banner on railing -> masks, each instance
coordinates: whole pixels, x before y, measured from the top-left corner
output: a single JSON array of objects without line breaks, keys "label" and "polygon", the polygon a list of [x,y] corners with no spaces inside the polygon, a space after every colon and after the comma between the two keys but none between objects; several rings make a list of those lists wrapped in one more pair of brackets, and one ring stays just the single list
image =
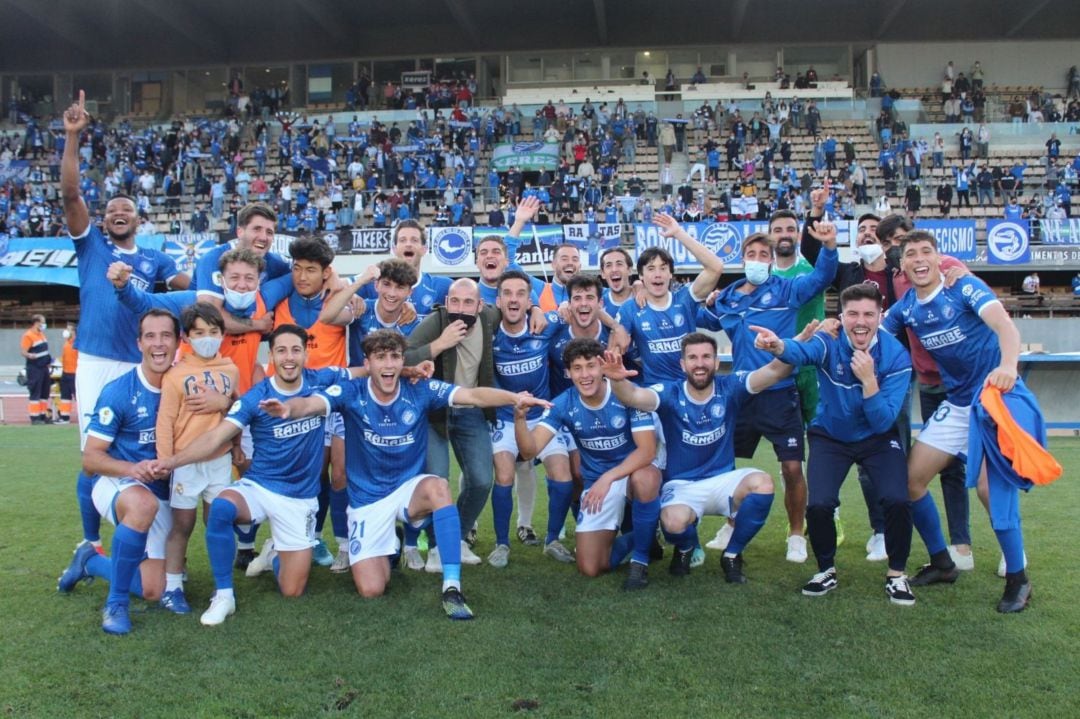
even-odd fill
[{"label": "banner on railing", "polygon": [[[79,283],[75,250],[73,242],[69,237],[53,238],[11,238],[0,234],[0,282],[21,284],[28,283],[57,284],[78,287]],[[148,234],[135,236],[137,245],[149,249],[162,250],[165,235]]]},{"label": "banner on railing", "polygon": [[964,261],[972,261],[976,259],[976,220],[921,220],[917,221],[917,229],[928,232],[934,235],[937,241],[939,252]]},{"label": "banner on railing", "polygon": [[17,185],[25,184],[29,180],[30,162],[26,160],[0,160],[0,186],[13,182]]},{"label": "banner on railing", "polygon": [[987,220],[986,227],[987,260],[989,264],[1027,264],[1030,260],[1031,254],[1029,222],[1025,221],[999,220]]},{"label": "banner on railing", "polygon": [[522,171],[554,170],[558,168],[560,143],[531,142],[497,143],[493,150],[491,165],[497,172],[505,172],[515,167]]},{"label": "banner on railing", "polygon": [[1044,219],[1039,221],[1041,243],[1045,245],[1080,245],[1080,217],[1062,220],[1048,220]]},{"label": "banner on railing", "polygon": [[162,250],[173,258],[179,271],[194,276],[194,269],[199,259],[206,253],[218,245],[218,233],[203,233],[199,234],[177,235],[164,235]]}]

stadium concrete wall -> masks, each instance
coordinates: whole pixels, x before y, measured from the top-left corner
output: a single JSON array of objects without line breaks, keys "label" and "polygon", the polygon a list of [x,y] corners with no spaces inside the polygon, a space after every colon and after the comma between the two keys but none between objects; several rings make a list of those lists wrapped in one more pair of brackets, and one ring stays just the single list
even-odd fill
[{"label": "stadium concrete wall", "polygon": [[1023,86],[1040,85],[1050,90],[1065,88],[1067,68],[1078,63],[1076,41],[1042,41],[1008,41],[925,43],[881,43],[876,46],[877,68],[889,88],[936,87],[940,85],[947,62],[952,61],[958,73],[963,72],[967,75],[976,60],[981,61],[987,85],[1008,86]]}]

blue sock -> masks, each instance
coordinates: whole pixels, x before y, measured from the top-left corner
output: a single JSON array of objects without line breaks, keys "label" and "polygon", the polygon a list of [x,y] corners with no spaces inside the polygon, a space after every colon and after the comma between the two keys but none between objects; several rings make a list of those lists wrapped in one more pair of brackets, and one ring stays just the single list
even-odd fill
[{"label": "blue sock", "polygon": [[329,498],[330,490],[330,485],[329,478],[324,476],[320,481],[320,488],[317,496],[318,508],[316,513],[315,536],[317,539],[321,537],[330,504]]},{"label": "blue sock", "polygon": [[648,549],[646,549],[645,558],[643,562],[638,559],[638,554],[634,545],[634,533],[619,535],[615,537],[612,545],[609,565],[612,570],[618,567],[633,547],[634,553],[633,561],[638,561],[639,563],[648,564]]},{"label": "blue sock", "polygon": [[461,565],[461,535],[459,514],[456,505],[452,504],[435,511],[433,515],[434,531],[440,551],[440,558],[442,562],[444,582],[460,583]]},{"label": "blue sock", "polygon": [[205,535],[206,545],[216,589],[233,589],[232,567],[236,548],[236,539],[234,531],[237,510],[235,504],[218,496],[211,504]]},{"label": "blue sock", "polygon": [[546,544],[556,541],[565,523],[565,519],[571,503],[573,491],[573,482],[558,482],[548,478],[546,482],[548,491],[548,512]]},{"label": "blue sock", "polygon": [[509,529],[511,516],[513,508],[513,485],[503,486],[496,484],[492,488],[492,512],[496,544],[509,545]]},{"label": "blue sock", "polygon": [[421,530],[414,527],[408,523],[403,524],[404,540],[405,547],[417,547],[418,543],[418,540]]},{"label": "blue sock", "polygon": [[632,533],[633,539],[633,555],[632,560],[638,563],[648,565],[650,550],[655,537],[655,533],[660,511],[660,499],[658,497],[645,503],[634,499],[631,504],[631,513],[633,525]]},{"label": "blue sock", "polygon": [[663,531],[666,540],[677,549],[681,552],[688,552],[698,545],[697,528],[696,523],[690,525],[683,532],[677,533],[673,533],[666,530]]},{"label": "blue sock", "polygon": [[280,581],[280,557],[276,554],[272,560],[272,569],[276,580]]},{"label": "blue sock", "polygon": [[141,579],[141,571],[136,571],[133,575],[129,588],[129,593],[140,598],[143,598],[143,589]]},{"label": "blue sock", "polygon": [[253,548],[255,544],[256,536],[259,526],[258,522],[248,524],[238,524],[234,525],[234,531],[239,545],[243,545],[249,548]]},{"label": "blue sock", "polygon": [[732,534],[724,554],[739,554],[764,525],[773,503],[774,495],[770,493],[750,493],[742,501],[737,513]]},{"label": "blue sock", "polygon": [[334,537],[348,537],[347,511],[348,505],[348,495],[346,489],[338,490],[331,489],[329,497],[330,515]]},{"label": "blue sock", "polygon": [[103,579],[107,581],[111,578],[112,568],[112,563],[110,558],[96,553],[87,561],[86,570],[92,576]]},{"label": "blue sock", "polygon": [[1021,527],[1011,529],[1001,530],[994,530],[1005,558],[1006,564],[1006,572],[1010,574],[1022,571],[1024,567],[1024,544]]},{"label": "blue sock", "polygon": [[931,556],[947,550],[947,546],[941,526],[940,518],[932,495],[928,491],[922,498],[916,501],[910,502],[913,523]]},{"label": "blue sock", "polygon": [[93,542],[100,542],[100,527],[101,517],[93,503],[92,491],[97,475],[88,475],[80,471],[77,478],[77,496],[82,525],[84,539]]},{"label": "blue sock", "polygon": [[138,531],[122,523],[117,526],[113,539],[112,546],[110,588],[106,603],[129,604],[129,592],[134,576],[139,570],[139,564],[143,561],[148,533]]}]

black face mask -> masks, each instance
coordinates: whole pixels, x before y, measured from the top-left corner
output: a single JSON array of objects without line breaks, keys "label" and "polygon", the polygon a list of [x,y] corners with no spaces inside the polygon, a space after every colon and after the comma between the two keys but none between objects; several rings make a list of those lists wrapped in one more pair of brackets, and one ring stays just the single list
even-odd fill
[{"label": "black face mask", "polygon": [[887,261],[895,265],[899,265],[901,258],[901,248],[897,246],[892,246],[885,252]]},{"label": "black face mask", "polygon": [[460,320],[465,324],[467,330],[471,329],[476,322],[478,315],[472,314],[449,312],[447,314],[448,324]]}]

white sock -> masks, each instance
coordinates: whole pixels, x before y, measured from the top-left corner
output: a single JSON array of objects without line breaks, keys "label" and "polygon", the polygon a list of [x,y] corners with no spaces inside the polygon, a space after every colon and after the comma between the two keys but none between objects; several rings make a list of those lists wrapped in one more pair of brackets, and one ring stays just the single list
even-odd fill
[{"label": "white sock", "polygon": [[177,589],[183,589],[184,576],[183,573],[166,573],[166,584],[165,591],[168,592]]},{"label": "white sock", "polygon": [[452,588],[457,589],[459,592],[461,589],[460,581],[456,580],[444,580],[442,586],[442,591],[444,592]]},{"label": "white sock", "polygon": [[534,465],[531,461],[518,463],[516,467],[515,485],[517,510],[517,526],[532,526],[533,512],[535,504],[537,479]]},{"label": "white sock", "polygon": [[216,590],[214,597],[215,598],[229,599],[234,598],[234,591],[232,588],[224,589],[220,588]]},{"label": "white sock", "polygon": [[334,538],[339,551],[348,549],[348,538],[335,536]]}]

